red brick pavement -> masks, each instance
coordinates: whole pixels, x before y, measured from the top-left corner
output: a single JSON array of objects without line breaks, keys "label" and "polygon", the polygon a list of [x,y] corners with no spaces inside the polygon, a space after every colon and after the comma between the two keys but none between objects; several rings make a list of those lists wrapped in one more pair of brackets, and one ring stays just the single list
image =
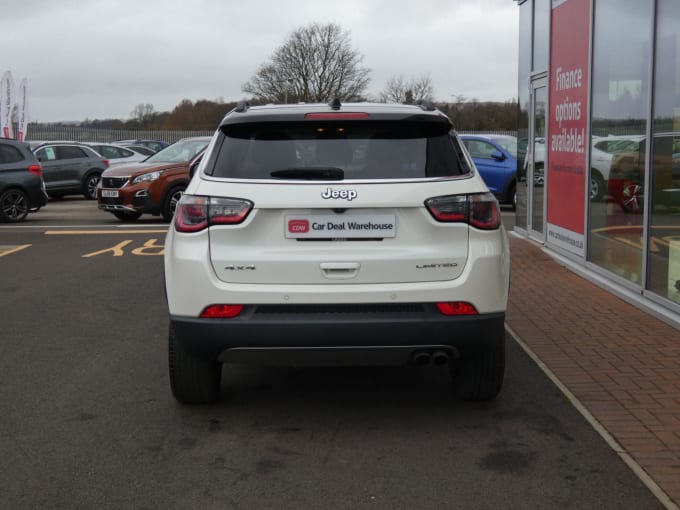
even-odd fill
[{"label": "red brick pavement", "polygon": [[675,505],[680,506],[680,330],[629,304],[564,267],[533,242],[510,235],[511,257],[511,289],[506,323],[516,335],[616,441],[622,450],[622,456],[629,455],[665,493]]}]

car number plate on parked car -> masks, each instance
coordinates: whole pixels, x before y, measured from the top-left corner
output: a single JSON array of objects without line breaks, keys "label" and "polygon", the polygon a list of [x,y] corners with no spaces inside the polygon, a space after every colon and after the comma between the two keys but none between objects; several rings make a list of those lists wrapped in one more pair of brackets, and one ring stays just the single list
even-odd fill
[{"label": "car number plate on parked car", "polygon": [[101,191],[102,197],[115,198],[119,196],[119,191],[117,190],[112,190],[104,189]]},{"label": "car number plate on parked car", "polygon": [[291,215],[285,217],[285,238],[392,238],[396,236],[396,218],[394,214],[369,215],[353,215],[345,216],[337,214],[333,215]]}]

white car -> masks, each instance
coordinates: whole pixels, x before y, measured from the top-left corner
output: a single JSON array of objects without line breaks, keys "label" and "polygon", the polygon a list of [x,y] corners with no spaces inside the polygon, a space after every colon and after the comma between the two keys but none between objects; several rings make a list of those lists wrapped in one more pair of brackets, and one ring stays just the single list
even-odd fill
[{"label": "white car", "polygon": [[641,135],[624,135],[618,136],[610,135],[605,137],[599,137],[594,139],[592,144],[591,161],[591,180],[590,199],[597,201],[603,199],[607,191],[607,184],[613,159],[617,155],[626,152],[634,152],[638,150],[640,142],[645,138]]},{"label": "white car", "polygon": [[274,365],[435,365],[450,368],[458,396],[473,400],[493,399],[502,387],[505,363],[505,317],[509,284],[509,248],[497,201],[485,185],[447,117],[430,105],[342,104],[336,100],[328,104],[273,105],[250,107],[244,102],[224,117],[178,206],[165,242],[165,285],[170,318],[169,341],[169,371],[172,393],[182,403],[205,403],[219,398],[223,363]]},{"label": "white car", "polygon": [[[590,184],[590,200],[599,201],[603,199],[606,193],[610,169],[613,157],[619,153],[637,149],[639,142],[645,137],[636,135],[629,135],[617,136],[611,135],[606,137],[592,136]],[[536,165],[534,172],[534,185],[542,186],[544,182],[545,141],[542,137],[536,140],[534,161]],[[526,159],[524,165],[526,171],[527,163]]]},{"label": "white car", "polygon": [[96,143],[86,143],[90,147],[103,157],[109,160],[109,166],[112,166],[125,163],[141,162],[148,157],[148,156],[134,150],[132,148],[119,146],[114,144]]}]

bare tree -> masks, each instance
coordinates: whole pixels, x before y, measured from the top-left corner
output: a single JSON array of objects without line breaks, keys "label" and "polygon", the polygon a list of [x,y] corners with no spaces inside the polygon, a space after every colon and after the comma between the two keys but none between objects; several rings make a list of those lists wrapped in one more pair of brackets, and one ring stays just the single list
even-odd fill
[{"label": "bare tree", "polygon": [[155,110],[153,105],[148,103],[144,104],[141,103],[134,107],[134,108],[130,115],[132,119],[138,122],[140,126],[146,126],[152,123],[156,114]]},{"label": "bare tree", "polygon": [[343,100],[354,100],[360,98],[368,83],[370,70],[360,66],[364,57],[351,47],[349,32],[342,30],[339,25],[332,23],[324,25],[314,23],[293,32],[284,44],[275,51],[270,61],[264,63],[250,81],[243,85],[242,90],[260,101],[281,103],[290,101],[323,102],[336,98]]},{"label": "bare tree", "polygon": [[407,86],[402,75],[392,77],[388,80],[383,91],[380,92],[379,97],[381,102],[390,103],[405,103],[405,93]]},{"label": "bare tree", "polygon": [[407,81],[401,76],[393,77],[388,80],[385,87],[379,95],[381,102],[411,104],[422,100],[433,101],[434,90],[431,77],[428,73],[419,77],[413,77]]}]

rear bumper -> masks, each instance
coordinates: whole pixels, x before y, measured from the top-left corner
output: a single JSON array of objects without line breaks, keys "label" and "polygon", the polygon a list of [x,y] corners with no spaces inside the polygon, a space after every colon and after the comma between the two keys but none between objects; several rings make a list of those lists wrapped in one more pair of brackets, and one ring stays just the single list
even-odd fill
[{"label": "rear bumper", "polygon": [[171,316],[171,324],[177,340],[184,349],[199,357],[227,362],[269,365],[340,365],[344,364],[401,365],[411,362],[415,354],[425,352],[432,354],[443,350],[449,358],[465,357],[469,353],[495,343],[504,335],[504,313],[451,317],[442,315],[433,304],[416,303],[401,305],[361,305],[366,311],[352,305],[336,307],[338,311],[310,306],[288,306],[246,307],[239,317],[231,319],[203,319]]},{"label": "rear bumper", "polygon": [[29,209],[35,210],[43,206],[47,203],[48,197],[47,193],[42,186],[39,188],[28,188],[27,190],[29,197]]}]

